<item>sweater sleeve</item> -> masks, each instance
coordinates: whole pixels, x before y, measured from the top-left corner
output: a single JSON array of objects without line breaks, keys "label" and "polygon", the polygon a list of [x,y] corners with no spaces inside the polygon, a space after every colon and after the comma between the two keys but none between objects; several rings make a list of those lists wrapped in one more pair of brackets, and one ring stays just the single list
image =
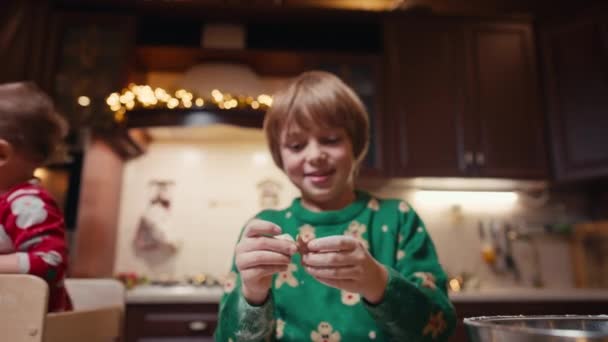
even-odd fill
[{"label": "sweater sleeve", "polygon": [[274,331],[273,318],[273,301],[271,293],[264,304],[257,306],[250,305],[243,296],[240,287],[240,280],[237,273],[231,272],[230,276],[235,282],[234,288],[230,289],[232,280],[227,280],[224,286],[226,291],[221,300],[218,326],[215,333],[215,341],[227,341],[232,342],[243,341],[265,341],[268,336]]},{"label": "sweater sleeve", "polygon": [[274,308],[273,299],[271,290],[267,301],[259,306],[250,305],[242,294],[240,275],[233,259],[232,270],[223,282],[224,294],[220,302],[219,319],[214,338],[217,342],[265,341],[270,338],[274,328],[273,312]]},{"label": "sweater sleeve", "polygon": [[439,263],[434,245],[421,220],[415,212],[402,202],[401,206],[400,221],[395,267],[386,266],[389,274],[388,281],[383,300],[378,304],[374,305],[363,302],[368,311],[391,337],[395,341],[446,341],[454,329],[456,322],[456,317],[454,309],[447,295],[447,277]]},{"label": "sweater sleeve", "polygon": [[63,279],[66,272],[68,251],[65,236],[64,221],[60,210],[49,195],[37,188],[28,188],[16,191],[8,197],[7,203],[9,207],[4,212],[2,220],[6,226],[0,226],[11,239],[18,258],[20,272],[38,276],[50,283],[55,283]]}]

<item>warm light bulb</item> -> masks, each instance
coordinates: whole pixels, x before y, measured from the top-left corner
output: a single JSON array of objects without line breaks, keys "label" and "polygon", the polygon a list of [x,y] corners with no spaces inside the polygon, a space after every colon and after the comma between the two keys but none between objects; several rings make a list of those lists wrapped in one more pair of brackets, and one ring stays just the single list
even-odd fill
[{"label": "warm light bulb", "polygon": [[118,93],[113,93],[106,99],[106,103],[110,106],[112,106],[119,105],[120,101],[120,97]]},{"label": "warm light bulb", "polygon": [[226,107],[227,109],[236,108],[238,105],[238,103],[236,99],[232,99],[226,102]]},{"label": "warm light bulb", "polygon": [[259,107],[259,103],[257,101],[253,101],[251,104],[251,107],[254,109],[258,109]]},{"label": "warm light bulb", "polygon": [[461,291],[461,286],[458,280],[456,279],[451,279],[449,282],[449,286],[451,290],[457,292]]},{"label": "warm light bulb", "polygon": [[126,110],[122,109],[118,111],[114,114],[114,120],[119,123],[124,121],[125,119],[125,111]]},{"label": "warm light bulb", "polygon": [[135,95],[132,91],[129,91],[125,92],[124,96],[128,101],[132,101],[135,97]]},{"label": "warm light bulb", "polygon": [[267,106],[271,106],[272,104],[272,99],[269,95],[263,94],[262,94],[258,96],[258,102]]},{"label": "warm light bulb", "polygon": [[197,98],[195,101],[196,106],[201,107],[204,105],[204,100],[201,98]]},{"label": "warm light bulb", "polygon": [[167,97],[168,95],[164,89],[160,88],[156,88],[154,91],[154,94],[157,99],[165,102],[168,100]]},{"label": "warm light bulb", "polygon": [[215,101],[216,102],[220,102],[222,101],[224,96],[223,95],[219,90],[215,89],[213,90],[212,90],[211,94]]},{"label": "warm light bulb", "polygon": [[45,180],[46,179],[48,175],[48,171],[46,169],[42,168],[37,168],[36,170],[35,168],[34,175],[35,177],[41,180]]},{"label": "warm light bulb", "polygon": [[77,101],[80,106],[85,107],[89,106],[91,102],[89,97],[85,96],[81,96],[79,97],[78,97]]},{"label": "warm light bulb", "polygon": [[167,107],[170,109],[176,108],[179,104],[179,100],[178,100],[175,98],[171,98],[167,103]]}]

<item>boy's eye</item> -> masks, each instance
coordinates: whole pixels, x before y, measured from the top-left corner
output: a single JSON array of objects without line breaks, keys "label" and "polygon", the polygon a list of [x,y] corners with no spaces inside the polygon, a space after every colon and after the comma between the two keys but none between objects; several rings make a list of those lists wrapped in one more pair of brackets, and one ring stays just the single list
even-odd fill
[{"label": "boy's eye", "polygon": [[304,146],[304,144],[300,143],[288,143],[287,146],[287,148],[293,151],[297,151],[301,150]]},{"label": "boy's eye", "polygon": [[329,136],[321,139],[321,142],[324,144],[336,144],[340,142],[341,140],[342,139],[338,136]]}]

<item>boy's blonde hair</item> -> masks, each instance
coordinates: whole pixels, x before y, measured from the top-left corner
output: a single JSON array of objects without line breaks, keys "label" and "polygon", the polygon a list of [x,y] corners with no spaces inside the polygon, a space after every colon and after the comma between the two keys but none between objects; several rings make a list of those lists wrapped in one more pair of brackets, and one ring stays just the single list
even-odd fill
[{"label": "boy's blonde hair", "polygon": [[283,164],[280,152],[280,139],[282,130],[287,128],[294,123],[304,129],[312,129],[316,127],[329,128],[344,128],[352,144],[354,157],[358,165],[365,156],[369,143],[369,120],[367,111],[359,98],[352,89],[336,76],[330,73],[322,71],[309,71],[301,74],[294,79],[283,89],[277,92],[273,97],[273,104],[267,111],[264,122],[264,129],[271,154],[276,165],[282,169]]},{"label": "boy's blonde hair", "polygon": [[67,123],[55,110],[52,100],[39,88],[31,82],[17,82],[15,83],[0,84],[0,139],[6,140],[18,150],[26,154],[36,162],[44,163],[52,157],[67,132]]}]

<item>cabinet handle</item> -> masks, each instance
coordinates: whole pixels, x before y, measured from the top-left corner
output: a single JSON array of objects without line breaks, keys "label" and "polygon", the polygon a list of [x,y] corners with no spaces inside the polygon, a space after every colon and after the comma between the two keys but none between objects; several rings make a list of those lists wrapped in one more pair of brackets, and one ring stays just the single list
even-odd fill
[{"label": "cabinet handle", "polygon": [[485,155],[483,153],[479,152],[476,155],[476,163],[481,166],[483,166],[485,163]]},{"label": "cabinet handle", "polygon": [[191,331],[203,331],[207,328],[208,324],[206,322],[200,321],[194,321],[189,323],[189,327]]},{"label": "cabinet handle", "polygon": [[465,165],[471,165],[473,162],[473,153],[469,151],[467,151],[464,153],[464,157]]}]

